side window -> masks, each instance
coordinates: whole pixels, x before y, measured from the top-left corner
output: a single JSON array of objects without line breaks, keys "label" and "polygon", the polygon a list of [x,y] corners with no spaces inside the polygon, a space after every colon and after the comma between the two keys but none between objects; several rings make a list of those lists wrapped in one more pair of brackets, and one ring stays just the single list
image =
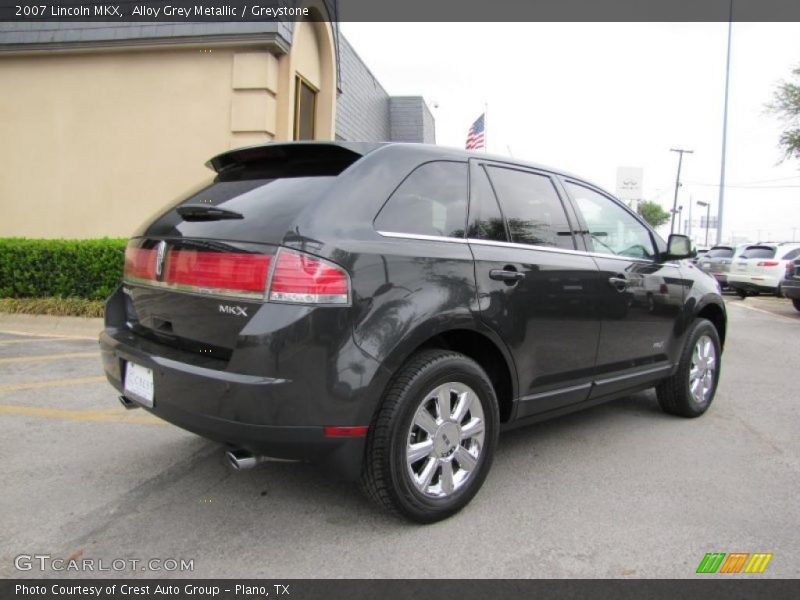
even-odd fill
[{"label": "side window", "polygon": [[795,249],[786,254],[783,258],[783,260],[792,260],[798,258],[799,255],[800,257],[800,249]]},{"label": "side window", "polygon": [[472,177],[468,237],[472,238],[506,242],[508,240],[504,221],[493,190],[483,167],[477,164],[471,171]]},{"label": "side window", "polygon": [[570,226],[563,206],[551,179],[546,176],[508,168],[489,166],[487,170],[507,222],[511,241],[526,244],[575,249]]},{"label": "side window", "polygon": [[424,164],[415,169],[394,192],[379,213],[375,220],[375,228],[380,231],[417,235],[440,236],[464,238],[467,208],[467,163],[438,161]]},{"label": "side window", "polygon": [[588,226],[593,252],[637,258],[653,258],[655,254],[649,230],[625,210],[609,198],[590,189],[567,181],[566,186],[573,197]]}]

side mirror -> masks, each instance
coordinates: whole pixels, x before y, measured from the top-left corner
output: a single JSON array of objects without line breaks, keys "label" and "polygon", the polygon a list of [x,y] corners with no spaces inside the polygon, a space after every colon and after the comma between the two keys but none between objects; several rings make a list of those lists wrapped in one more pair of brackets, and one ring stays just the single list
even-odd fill
[{"label": "side mirror", "polygon": [[668,239],[666,253],[661,256],[662,260],[677,260],[695,257],[697,252],[692,248],[691,239],[687,236],[679,234],[671,234]]}]

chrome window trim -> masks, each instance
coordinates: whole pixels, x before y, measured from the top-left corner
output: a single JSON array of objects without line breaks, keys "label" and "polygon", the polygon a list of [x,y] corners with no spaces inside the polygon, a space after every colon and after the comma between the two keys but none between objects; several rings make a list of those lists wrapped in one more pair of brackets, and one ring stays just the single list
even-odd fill
[{"label": "chrome window trim", "polygon": [[416,234],[375,230],[380,236],[399,239],[413,239],[427,241],[436,241],[456,243],[463,244],[468,242],[465,238],[457,238],[442,236],[433,236],[421,234]]},{"label": "chrome window trim", "polygon": [[628,262],[636,262],[642,264],[657,264],[661,266],[669,266],[677,269],[679,265],[668,263],[657,263],[651,259],[643,259],[632,257],[625,257],[593,252],[552,247],[523,244],[511,242],[502,242],[487,240],[468,238],[466,241],[471,244],[503,247],[507,247],[517,249],[525,249],[555,253],[575,255],[617,260]]},{"label": "chrome window trim", "polygon": [[593,257],[645,264],[656,264],[666,267],[679,268],[679,266],[670,262],[658,263],[651,259],[642,259],[634,257],[626,257],[600,253],[543,246],[524,244],[512,242],[502,242],[472,238],[454,238],[442,236],[433,236],[376,230],[380,236],[398,239],[403,239],[446,242],[462,244],[470,244],[511,248],[512,249],[522,249],[554,253]]}]

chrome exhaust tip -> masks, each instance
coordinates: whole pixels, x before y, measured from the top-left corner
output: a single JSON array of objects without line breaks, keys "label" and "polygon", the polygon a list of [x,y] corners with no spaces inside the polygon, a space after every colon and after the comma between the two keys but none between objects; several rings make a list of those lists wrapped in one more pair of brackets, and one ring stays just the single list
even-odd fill
[{"label": "chrome exhaust tip", "polygon": [[123,407],[129,410],[140,408],[140,405],[123,395],[119,395],[119,400]]},{"label": "chrome exhaust tip", "polygon": [[262,461],[264,457],[257,456],[246,450],[238,449],[226,451],[225,455],[230,465],[233,469],[238,471],[252,468]]}]

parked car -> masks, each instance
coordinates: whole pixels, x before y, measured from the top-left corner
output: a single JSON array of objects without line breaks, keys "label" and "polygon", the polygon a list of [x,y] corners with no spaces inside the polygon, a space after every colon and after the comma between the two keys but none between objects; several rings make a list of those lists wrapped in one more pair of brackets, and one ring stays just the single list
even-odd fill
[{"label": "parked car", "polygon": [[800,258],[794,260],[791,265],[791,267],[787,272],[785,279],[782,280],[780,285],[783,295],[791,300],[795,308],[800,312]]},{"label": "parked car", "polygon": [[[567,173],[504,158],[419,144],[275,143],[225,152],[207,163],[217,172],[211,183],[172,206],[136,232],[126,250],[124,282],[108,301],[100,341],[105,372],[126,407],[140,407],[174,424],[229,446],[228,458],[235,468],[251,467],[265,456],[312,461],[347,479],[357,480],[376,503],[419,522],[439,521],[464,507],[480,488],[493,462],[499,431],[568,413],[654,386],[664,412],[694,418],[708,410],[718,386],[727,315],[716,282],[685,260],[693,255],[688,238],[674,234],[666,243],[637,215],[600,188]],[[651,307],[646,300],[648,290],[658,294]]]},{"label": "parked car", "polygon": [[745,298],[749,295],[757,295],[762,292],[774,294],[780,297],[782,293],[781,281],[786,277],[793,267],[793,261],[800,256],[800,243],[790,242],[768,242],[748,246],[736,260],[734,260],[727,278],[729,287],[735,291],[741,298]]},{"label": "parked car", "polygon": [[738,257],[747,247],[754,244],[746,243],[747,244],[727,245],[722,245],[714,246],[698,260],[698,264],[701,269],[715,277],[722,289],[727,288],[727,277],[730,270],[730,266],[734,259]]}]

